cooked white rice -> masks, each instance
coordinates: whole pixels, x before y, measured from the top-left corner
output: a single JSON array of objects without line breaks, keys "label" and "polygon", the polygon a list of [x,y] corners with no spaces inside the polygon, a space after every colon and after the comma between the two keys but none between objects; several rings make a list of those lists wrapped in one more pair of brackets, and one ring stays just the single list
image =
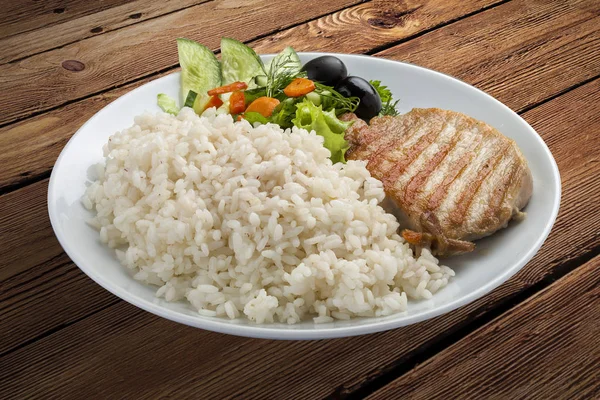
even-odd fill
[{"label": "cooked white rice", "polygon": [[91,224],[99,229],[101,240],[116,250],[118,259],[134,273],[135,279],[159,287],[156,294],[170,301],[187,300],[202,316],[245,317],[258,323],[279,321],[292,324],[311,317],[318,323],[358,316],[380,316],[406,311],[408,299],[427,299],[447,284],[454,271],[442,265],[425,249],[417,260],[409,247],[397,233],[398,222],[378,205],[385,198],[381,182],[371,177],[362,160],[332,165],[322,137],[301,129],[283,130],[272,124],[253,127],[246,121],[234,123],[230,115],[216,115],[212,109],[199,118],[187,107],[176,117],[163,113],[143,115],[135,118],[135,125],[112,136],[104,148],[106,164],[98,167],[99,180],[90,186],[83,198],[84,206],[97,212]]}]

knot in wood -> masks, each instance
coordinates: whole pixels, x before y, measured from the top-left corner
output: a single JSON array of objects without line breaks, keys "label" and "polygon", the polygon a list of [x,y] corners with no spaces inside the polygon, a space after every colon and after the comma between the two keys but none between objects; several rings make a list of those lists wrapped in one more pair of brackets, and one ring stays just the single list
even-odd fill
[{"label": "knot in wood", "polygon": [[386,29],[390,29],[399,26],[404,26],[407,19],[411,17],[411,14],[415,12],[419,7],[413,9],[402,11],[385,11],[379,16],[371,18],[366,21],[372,26]]},{"label": "knot in wood", "polygon": [[394,27],[396,25],[396,21],[393,20],[388,18],[382,17],[384,18],[369,18],[367,22],[372,26],[386,29],[390,29]]},{"label": "knot in wood", "polygon": [[75,72],[79,72],[85,69],[85,64],[79,61],[75,60],[67,60],[63,61],[62,66],[63,68],[69,71]]}]

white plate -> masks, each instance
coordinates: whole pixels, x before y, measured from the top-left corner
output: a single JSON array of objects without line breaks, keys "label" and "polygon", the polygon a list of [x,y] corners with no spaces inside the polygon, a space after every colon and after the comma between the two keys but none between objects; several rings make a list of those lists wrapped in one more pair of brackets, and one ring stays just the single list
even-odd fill
[{"label": "white plate", "polygon": [[[134,280],[125,268],[119,264],[112,251],[99,242],[99,233],[84,223],[91,215],[79,202],[86,188],[88,167],[102,160],[102,146],[113,133],[132,125],[134,116],[148,110],[157,112],[156,97],[157,93],[166,93],[177,99],[179,91],[179,74],[175,73],[143,85],[118,99],[100,111],[79,129],[64,148],[55,165],[50,180],[48,198],[49,215],[57,237],[68,255],[92,279],[117,296],[141,308],[174,321],[209,330],[244,336],[277,339],[314,339],[350,336],[386,330],[422,321],[445,313],[481,297],[507,280],[523,267],[536,253],[548,235],[557,215],[560,201],[560,179],[557,166],[548,148],[540,137],[522,118],[495,99],[474,87],[446,75],[413,65],[371,57],[352,55],[336,55],[344,61],[350,74],[369,79],[377,79],[388,85],[400,103],[401,112],[406,112],[415,107],[436,107],[458,111],[487,122],[518,143],[529,163],[534,178],[534,193],[526,209],[528,216],[523,222],[510,224],[508,228],[486,239],[477,242],[477,249],[474,253],[445,260],[456,272],[456,277],[431,300],[410,303],[408,312],[386,317],[357,319],[316,325],[310,321],[291,326],[286,324],[259,325],[242,320],[231,320],[198,316],[186,303],[170,303],[155,297],[156,288],[146,286]],[[300,58],[305,62],[322,54],[318,53],[301,53]]]}]

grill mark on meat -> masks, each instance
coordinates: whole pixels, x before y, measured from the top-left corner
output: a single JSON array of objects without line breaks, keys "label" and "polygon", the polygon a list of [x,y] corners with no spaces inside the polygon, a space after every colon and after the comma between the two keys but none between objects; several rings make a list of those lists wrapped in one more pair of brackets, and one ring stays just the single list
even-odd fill
[{"label": "grill mark on meat", "polygon": [[467,186],[467,190],[463,191],[455,207],[450,214],[450,221],[456,224],[459,224],[463,222],[467,211],[470,207],[473,200],[480,188],[483,182],[496,167],[498,163],[502,160],[505,154],[511,146],[508,143],[503,146],[502,151],[496,154],[490,159],[488,158],[483,166],[478,171],[473,180]]},{"label": "grill mark on meat", "polygon": [[422,196],[422,200],[425,210],[430,198],[450,171],[454,168],[461,158],[473,152],[481,138],[471,130],[467,129],[463,129],[460,133],[460,138],[454,148],[450,150],[446,158],[441,162],[439,166],[425,183],[425,188]]},{"label": "grill mark on meat", "polygon": [[404,137],[408,134],[409,136],[413,133],[408,131],[401,125],[406,125],[405,118],[400,121],[389,116],[384,116],[379,118],[374,119],[373,122],[363,134],[363,155],[365,158],[369,158],[373,152],[380,148],[384,143]]},{"label": "grill mark on meat", "polygon": [[441,205],[447,196],[449,188],[454,182],[464,171],[470,162],[475,158],[478,151],[483,145],[484,141],[481,137],[477,137],[478,141],[475,147],[472,151],[467,150],[463,156],[457,161],[447,173],[442,182],[429,198],[427,207],[431,210],[437,210]]},{"label": "grill mark on meat", "polygon": [[350,113],[345,113],[339,119],[345,122],[353,122],[347,130],[345,134],[345,138],[351,145],[350,149],[347,151],[346,156],[348,157],[355,151],[359,150],[362,143],[362,139],[364,135],[365,131],[369,129],[368,125],[364,121],[360,119],[354,114]]},{"label": "grill mark on meat", "polygon": [[394,136],[390,135],[379,143],[378,146],[374,146],[372,149],[368,149],[365,155],[365,157],[371,165],[376,166],[378,165],[377,160],[381,160],[380,155],[386,151],[384,150],[405,142],[409,140],[416,132],[408,133],[404,130],[398,135]]},{"label": "grill mark on meat", "polygon": [[[494,211],[499,209],[500,205],[505,203],[506,196],[507,196],[509,187],[511,187],[510,183],[515,179],[515,176],[520,176],[519,180],[522,180],[522,167],[514,157],[511,161],[512,167],[510,173],[503,175],[502,179],[493,190],[493,193],[497,191],[496,195],[491,196],[491,199],[484,214],[484,218],[481,220],[480,225],[486,221],[490,221],[497,218]],[[519,187],[519,184],[514,187]]]},{"label": "grill mark on meat", "polygon": [[[442,162],[451,152],[462,138],[460,131],[457,126],[449,142],[444,145],[426,165],[425,168],[412,177],[406,186],[404,193],[404,203],[413,203],[417,198],[417,194],[422,193],[422,190],[425,183],[438,168]],[[421,198],[419,203],[423,203],[427,199]]]},{"label": "grill mark on meat", "polygon": [[381,143],[379,143],[379,146],[374,146],[373,149],[374,149],[368,157],[369,161],[377,158],[388,149],[394,146],[401,142],[405,142],[415,135],[418,129],[407,131],[406,126],[409,118],[402,119],[402,124],[401,128],[397,134],[393,135],[389,134],[382,138]]},{"label": "grill mark on meat", "polygon": [[378,179],[382,179],[385,174],[396,164],[388,158],[391,154],[393,157],[393,150],[404,147],[408,143],[414,138],[422,134],[425,125],[425,121],[419,120],[417,121],[421,123],[414,129],[407,129],[407,125],[411,126],[412,115],[410,120],[407,118],[403,119],[403,124],[401,134],[395,137],[388,135],[392,138],[383,143],[380,147],[375,149],[368,158],[369,162],[373,167],[373,171],[378,175]]},{"label": "grill mark on meat", "polygon": [[[375,117],[369,126],[359,121],[347,131],[346,137],[352,145],[347,159],[365,159],[371,175],[383,182],[387,203],[394,205],[388,211],[394,212],[403,226],[429,236],[433,251],[440,255],[449,255],[473,250],[474,245],[466,240],[472,240],[488,235],[505,226],[518,210],[525,206],[531,194],[532,182],[527,163],[515,143],[490,126],[460,113],[437,109],[414,109],[409,113],[396,117]],[[461,248],[442,245],[453,240],[469,245]],[[425,214],[437,222],[436,229],[422,221]],[[349,114],[342,117],[352,119],[357,117]]]},{"label": "grill mark on meat", "polygon": [[383,179],[384,186],[387,185],[397,190],[395,183],[398,181],[398,178],[406,169],[409,165],[417,159],[422,152],[434,142],[443,131],[443,127],[442,129],[432,130],[428,133],[422,136],[417,142],[417,143],[410,147],[399,161],[387,171],[386,175]]},{"label": "grill mark on meat", "polygon": [[[359,159],[368,160],[373,150],[371,149],[377,149],[380,143],[390,140],[390,136],[395,139],[396,135],[384,135],[374,136],[372,133],[374,132],[372,127],[363,129],[363,141],[360,146],[353,154],[354,157]],[[372,138],[369,142],[368,140]]]},{"label": "grill mark on meat", "polygon": [[481,229],[481,220],[486,221],[486,214],[499,183],[511,170],[513,161],[510,157],[505,157],[497,166],[494,170],[482,184],[477,194],[474,198],[467,212],[468,217],[463,225],[465,229],[469,230],[471,234],[469,238],[473,236],[477,237],[485,234],[485,229]]},{"label": "grill mark on meat", "polygon": [[438,215],[439,219],[444,226],[448,226],[452,224],[447,218],[456,205],[457,199],[461,192],[463,192],[470,183],[478,165],[482,165],[493,153],[493,149],[497,147],[499,140],[492,129],[481,123],[476,123],[470,128],[478,139],[477,144],[467,158],[460,160],[459,171],[452,178],[448,185],[444,186],[442,192],[437,199],[439,202],[435,210],[439,213]]}]

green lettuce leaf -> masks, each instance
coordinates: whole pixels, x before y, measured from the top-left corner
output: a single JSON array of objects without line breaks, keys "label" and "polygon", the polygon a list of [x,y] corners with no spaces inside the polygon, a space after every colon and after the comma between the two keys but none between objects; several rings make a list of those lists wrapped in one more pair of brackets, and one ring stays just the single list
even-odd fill
[{"label": "green lettuce leaf", "polygon": [[328,111],[323,111],[321,106],[317,106],[305,99],[304,101],[297,104],[296,116],[292,121],[295,126],[305,129],[309,131],[313,130],[319,135],[324,137],[324,147],[330,150],[331,154],[330,158],[333,163],[341,162],[345,164],[345,153],[349,147],[349,143],[345,139],[345,131],[352,123],[352,121],[346,122],[339,120],[336,115],[335,109]]},{"label": "green lettuce leaf", "polygon": [[244,119],[245,119],[252,124],[256,123],[254,122],[258,122],[261,124],[265,124],[269,122],[267,118],[266,118],[261,114],[257,112],[246,112],[244,115]]},{"label": "green lettuce leaf", "polygon": [[296,114],[296,105],[297,101],[293,98],[288,98],[280,103],[275,109],[273,113],[269,119],[269,121],[278,125],[283,128],[290,128],[294,125],[292,121]]},{"label": "green lettuce leaf", "polygon": [[157,95],[157,103],[158,105],[164,112],[176,115],[179,113],[179,109],[177,106],[176,100],[165,94],[161,93]]}]

